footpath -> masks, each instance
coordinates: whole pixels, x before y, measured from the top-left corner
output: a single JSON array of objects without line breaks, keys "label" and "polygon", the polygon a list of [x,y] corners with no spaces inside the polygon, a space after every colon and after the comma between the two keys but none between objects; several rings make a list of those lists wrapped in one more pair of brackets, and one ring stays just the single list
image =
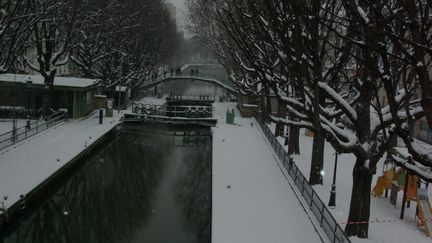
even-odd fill
[{"label": "footpath", "polygon": [[[401,190],[398,194],[396,206],[389,203],[389,198],[381,197],[371,197],[371,202],[369,228],[369,239],[362,239],[355,237],[350,237],[351,243],[381,243],[385,242],[400,243],[412,242],[421,243],[431,242],[431,239],[427,237],[421,228],[417,227],[416,210],[416,205],[415,201],[411,202],[411,206],[405,209],[405,214],[404,219],[399,219],[403,194]],[[329,211],[342,228],[345,228],[347,222],[349,210],[352,187],[352,173],[354,164],[356,159],[352,154],[339,154],[338,157],[336,187],[336,207],[329,208]],[[325,204],[329,201],[330,191],[332,187],[335,158],[335,151],[330,144],[326,141],[324,153],[323,185],[315,185],[312,187]],[[301,172],[308,177],[310,171],[313,142],[313,137],[305,136],[305,130],[301,129],[299,138],[300,148],[300,154],[291,156]],[[377,178],[383,174],[383,160],[378,164],[376,174],[373,178],[372,187],[376,185]],[[267,125],[274,134],[275,129],[275,124]],[[282,146],[284,143],[284,138],[278,137],[278,141]],[[428,195],[432,194],[430,185]],[[283,146],[286,151],[288,146]]]},{"label": "footpath", "polygon": [[119,116],[115,110],[114,117],[110,118],[105,117],[102,125],[98,124],[98,117],[96,112],[81,120],[69,120],[25,140],[13,146],[0,150],[0,216],[5,209],[6,211],[23,197],[25,199],[26,195],[36,188],[51,176],[88,148],[94,144],[104,135],[114,128],[119,122]]},{"label": "footpath", "polygon": [[[302,199],[298,198],[298,191],[292,189],[290,180],[285,177],[278,164],[277,160],[260,129],[253,118],[241,118],[234,103],[215,103],[215,117],[219,119],[217,125],[213,130],[213,183],[212,206],[212,243],[237,242],[237,243],[248,242],[328,242],[328,240],[312,217],[309,209],[302,206]],[[235,125],[230,125],[225,123],[226,110],[235,108]]]}]

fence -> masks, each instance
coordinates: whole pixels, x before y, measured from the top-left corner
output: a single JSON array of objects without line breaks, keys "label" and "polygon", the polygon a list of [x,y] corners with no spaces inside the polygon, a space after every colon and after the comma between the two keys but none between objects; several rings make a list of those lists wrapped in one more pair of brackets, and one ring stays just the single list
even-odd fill
[{"label": "fence", "polygon": [[307,180],[290,157],[289,156],[268,127],[255,110],[255,117],[269,142],[279,158],[282,162],[284,167],[294,182],[316,218],[320,224],[321,227],[328,237],[331,242],[336,243],[349,243],[351,242],[329,211],[315,191],[310,185]]},{"label": "fence", "polygon": [[12,145],[34,135],[46,130],[51,127],[56,125],[66,120],[67,118],[67,113],[63,112],[59,112],[52,115],[43,120],[38,120],[17,128],[6,133],[0,134],[0,150]]},{"label": "fence", "polygon": [[132,109],[133,113],[140,115],[159,116],[175,117],[190,118],[212,118],[213,110],[212,106],[200,105],[177,105],[179,106],[172,105],[166,106],[168,105],[153,105],[138,103],[133,103]]}]

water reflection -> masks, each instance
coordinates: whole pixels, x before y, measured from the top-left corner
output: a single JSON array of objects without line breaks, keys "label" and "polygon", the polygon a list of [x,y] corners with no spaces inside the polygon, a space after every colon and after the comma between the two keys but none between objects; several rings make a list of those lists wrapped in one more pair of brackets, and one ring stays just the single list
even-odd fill
[{"label": "water reflection", "polygon": [[197,242],[211,242],[211,204],[212,200],[211,195],[211,190],[207,189],[212,187],[211,166],[211,151],[209,146],[198,153],[192,153],[183,160],[184,166],[183,168],[185,171],[178,181],[173,192],[182,209],[182,218],[189,231],[196,232]]},{"label": "water reflection", "polygon": [[210,242],[211,216],[211,145],[192,147],[189,142],[187,147],[174,146],[173,130],[149,128],[136,131],[127,129],[119,134],[111,144],[91,157],[83,169],[74,175],[55,195],[50,198],[32,215],[26,219],[15,229],[13,233],[5,238],[3,242]]}]

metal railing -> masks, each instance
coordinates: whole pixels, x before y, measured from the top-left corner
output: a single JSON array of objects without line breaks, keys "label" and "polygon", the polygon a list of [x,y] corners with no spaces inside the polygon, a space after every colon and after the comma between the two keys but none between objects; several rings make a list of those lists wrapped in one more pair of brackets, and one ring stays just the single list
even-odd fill
[{"label": "metal railing", "polygon": [[328,209],[319,196],[311,186],[305,177],[288,154],[262,119],[255,110],[254,114],[257,121],[278,157],[283,164],[283,167],[292,179],[314,215],[320,224],[321,227],[332,243],[349,243],[351,242],[341,227],[336,221]]},{"label": "metal railing", "polygon": [[195,96],[191,95],[170,95],[170,96],[166,98],[167,103],[168,102],[173,101],[206,101],[213,102],[215,101],[214,97],[213,97],[202,95]]},{"label": "metal railing", "polygon": [[160,116],[174,117],[191,118],[212,118],[213,110],[212,106],[201,106],[197,105],[179,106],[154,105],[152,105],[138,103],[134,103],[132,110],[132,112],[139,115]]},{"label": "metal railing", "polygon": [[15,131],[14,130],[1,134],[0,135],[0,150],[12,145],[48,129],[51,127],[56,125],[66,120],[68,116],[66,112],[60,112],[52,115],[42,120],[37,120],[26,124],[25,126],[17,127]]}]

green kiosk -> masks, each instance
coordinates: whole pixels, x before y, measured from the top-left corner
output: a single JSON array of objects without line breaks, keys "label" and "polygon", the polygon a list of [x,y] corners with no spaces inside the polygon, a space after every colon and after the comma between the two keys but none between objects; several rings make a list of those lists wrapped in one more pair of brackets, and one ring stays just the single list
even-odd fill
[{"label": "green kiosk", "polygon": [[105,105],[106,111],[105,115],[107,116],[105,117],[113,117],[113,110],[114,100],[112,99],[106,99],[106,103]]}]

